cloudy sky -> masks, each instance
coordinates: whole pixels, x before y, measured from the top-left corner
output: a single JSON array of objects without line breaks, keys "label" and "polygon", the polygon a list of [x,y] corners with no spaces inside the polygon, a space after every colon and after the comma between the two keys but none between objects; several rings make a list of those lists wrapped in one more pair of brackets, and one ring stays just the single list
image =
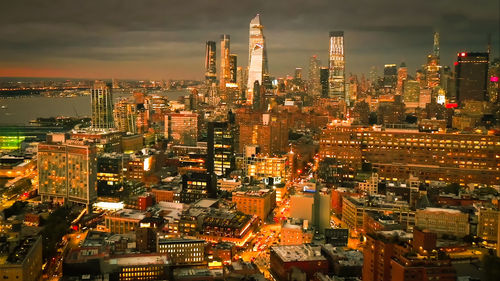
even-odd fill
[{"label": "cloudy sky", "polygon": [[492,34],[493,56],[499,57],[499,0],[435,0],[431,1],[385,0],[252,0],[48,0],[13,0],[0,3],[0,76],[101,78],[174,79],[202,79],[204,71],[204,45],[207,40],[219,40],[220,34],[231,34],[231,52],[238,54],[238,65],[246,66],[248,58],[248,27],[250,19],[260,12],[266,37],[271,75],[279,76],[292,74],[295,67],[307,68],[309,57],[316,53],[326,66],[328,47],[328,33],[332,30],[345,30],[346,73],[368,73],[371,66],[377,66],[380,72],[384,64],[406,62],[411,72],[425,62],[426,54],[432,50],[432,35],[435,30],[441,32],[441,56],[444,63],[451,65],[457,52],[462,50],[485,51],[488,33]]}]

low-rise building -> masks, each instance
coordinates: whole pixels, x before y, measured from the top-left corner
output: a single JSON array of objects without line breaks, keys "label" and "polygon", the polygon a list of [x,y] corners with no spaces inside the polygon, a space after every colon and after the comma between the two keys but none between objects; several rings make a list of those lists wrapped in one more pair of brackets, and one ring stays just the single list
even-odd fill
[{"label": "low-rise building", "polygon": [[322,255],[320,246],[303,245],[279,246],[274,246],[270,248],[270,270],[271,272],[277,280],[287,281],[292,280],[291,276],[293,268],[296,268],[306,274],[308,280],[311,279],[315,272],[328,273],[329,269],[329,264],[326,258]]},{"label": "low-rise building", "polygon": [[469,214],[459,211],[461,210],[441,208],[428,208],[417,210],[415,216],[415,225],[421,229],[426,229],[436,233],[439,235],[452,235],[459,238],[462,238],[470,233]]},{"label": "low-rise building", "polygon": [[205,256],[205,249],[206,241],[198,239],[176,238],[158,238],[157,243],[157,253],[164,253],[168,254],[169,259],[173,265],[201,264],[206,263]]},{"label": "low-rise building", "polygon": [[30,237],[22,240],[16,245],[13,247],[7,242],[0,242],[0,274],[1,280],[12,281],[35,281],[39,280],[42,272],[42,237]]},{"label": "low-rise building", "polygon": [[276,194],[274,190],[270,189],[260,189],[258,190],[238,191],[232,192],[232,202],[236,204],[237,210],[249,215],[257,215],[261,220],[265,221],[267,217],[270,213],[274,207],[276,202]]}]

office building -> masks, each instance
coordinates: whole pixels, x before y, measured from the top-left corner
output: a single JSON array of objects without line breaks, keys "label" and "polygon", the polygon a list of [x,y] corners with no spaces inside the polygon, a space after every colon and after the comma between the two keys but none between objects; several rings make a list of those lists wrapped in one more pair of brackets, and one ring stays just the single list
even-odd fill
[{"label": "office building", "polygon": [[492,208],[480,207],[479,211],[478,220],[478,225],[477,236],[486,241],[497,241],[498,238],[499,228],[498,226],[499,222],[500,211]]},{"label": "office building", "polygon": [[178,238],[163,238],[159,237],[157,241],[157,252],[162,254],[167,253],[172,265],[184,265],[203,264],[205,261],[205,247],[206,243],[205,240],[196,239]]},{"label": "office building", "polygon": [[235,167],[234,131],[230,123],[228,122],[208,122],[207,137],[207,169],[209,172],[214,173],[218,176],[227,176]]},{"label": "office building", "polygon": [[106,214],[104,220],[106,231],[117,234],[123,234],[136,231],[140,227],[140,223],[146,216],[145,212],[137,210],[131,209],[122,209],[120,210]]},{"label": "office building", "polygon": [[242,168],[244,175],[252,178],[258,181],[268,178],[273,178],[273,182],[285,182],[289,178],[290,168],[287,163],[287,156],[269,156],[262,154],[253,154],[251,155],[245,155],[242,159]]},{"label": "office building", "polygon": [[384,73],[383,82],[384,88],[395,89],[396,87],[398,75],[397,73],[398,73],[396,64],[387,64],[385,65],[384,66]]},{"label": "office building", "polygon": [[236,209],[246,214],[251,215],[257,215],[264,222],[276,204],[276,192],[271,189],[258,189],[260,190],[236,191],[232,192],[232,202],[236,204]]},{"label": "office building", "polygon": [[49,137],[49,141],[38,145],[38,162],[39,184],[39,193],[43,201],[71,202],[83,204],[89,207],[95,200],[97,196],[96,179],[96,150],[95,145],[73,140],[51,141]]},{"label": "office building", "polygon": [[190,111],[182,111],[178,113],[170,113],[165,115],[165,132],[164,134],[166,138],[172,141],[172,143],[192,146],[196,145],[198,138],[199,115]]},{"label": "office building", "polygon": [[113,99],[110,87],[106,83],[102,81],[95,81],[93,86],[91,89],[91,116],[92,128],[99,130],[104,129],[110,129],[114,128],[113,115]]},{"label": "office building", "polygon": [[329,97],[338,99],[343,100],[345,99],[345,67],[344,44],[344,31],[330,31],[329,58]]},{"label": "office building", "polygon": [[108,196],[113,194],[119,190],[122,186],[124,177],[123,173],[124,163],[124,159],[125,155],[121,154],[113,153],[105,153],[107,154],[102,154],[97,157],[97,196]]},{"label": "office building", "polygon": [[396,94],[400,94],[399,95],[403,94],[403,90],[404,84],[408,77],[408,69],[405,63],[403,61],[397,71],[397,77]]},{"label": "office building", "polygon": [[274,246],[270,248],[270,269],[272,273],[278,280],[286,281],[297,280],[290,277],[294,267],[305,273],[308,279],[299,279],[301,280],[311,280],[312,276],[317,272],[327,274],[329,269],[329,264],[326,258],[322,255],[320,246],[302,245],[285,245],[281,246]]},{"label": "office building", "polygon": [[401,180],[408,179],[411,174],[423,181],[428,181],[432,180],[448,182],[455,182],[464,184],[473,183],[495,184],[500,181],[500,169],[497,164],[497,152],[500,148],[500,137],[491,135],[469,134],[436,133],[432,134],[406,129],[393,129],[379,130],[370,127],[354,126],[339,124],[330,124],[323,131],[320,141],[320,155],[322,159],[327,157],[334,158],[342,163],[346,169],[360,169],[363,161],[371,162],[378,171],[379,177],[383,179]]},{"label": "office building", "polygon": [[[22,239],[17,243],[16,242],[0,242],[0,274],[1,280],[12,281],[35,281],[40,280],[42,273],[42,265],[43,261],[42,256],[42,236],[37,237],[30,237]],[[15,243],[15,245],[10,244]]]},{"label": "office building", "polygon": [[236,84],[237,82],[237,55],[235,54],[230,54],[229,57],[229,79],[228,83]]},{"label": "office building", "polygon": [[329,68],[327,67],[321,67],[319,71],[320,73],[320,86],[321,92],[320,90],[321,98],[328,98],[329,90]]},{"label": "office building", "polygon": [[207,41],[206,43],[205,60],[205,82],[209,85],[210,85],[216,81],[216,42],[212,41]]},{"label": "office building", "polygon": [[403,83],[403,98],[404,102],[407,107],[413,107],[410,105],[414,105],[414,107],[418,107],[419,103],[420,93],[420,84],[418,81],[412,80],[405,80]]},{"label": "office building", "polygon": [[254,93],[255,91],[254,86],[256,81],[258,81],[259,85],[262,85],[264,81],[264,75],[268,75],[268,64],[265,38],[263,34],[263,29],[264,27],[261,23],[259,13],[250,21],[249,40],[249,62],[248,64],[249,68],[248,72],[247,93],[247,104],[253,104],[254,100]]},{"label": "office building", "polygon": [[455,64],[455,76],[456,100],[459,104],[463,105],[464,102],[468,100],[479,101],[488,101],[487,92],[487,83],[488,71],[489,55],[488,53],[474,52],[462,52],[457,54],[457,60]]},{"label": "office building", "polygon": [[230,80],[230,36],[226,34],[222,34],[220,43],[221,47],[220,69],[219,85],[221,90],[224,90],[226,87],[226,82],[227,84]]},{"label": "office building", "polygon": [[470,233],[469,214],[459,211],[461,210],[440,208],[427,208],[425,209],[420,209],[415,212],[415,226],[419,228],[431,231],[440,235],[452,235],[458,238],[462,238]]},{"label": "office building", "polygon": [[195,202],[200,199],[209,198],[215,198],[217,193],[216,178],[215,174],[206,172],[208,173],[187,173],[182,176],[182,190],[180,196],[180,203],[191,203]]}]

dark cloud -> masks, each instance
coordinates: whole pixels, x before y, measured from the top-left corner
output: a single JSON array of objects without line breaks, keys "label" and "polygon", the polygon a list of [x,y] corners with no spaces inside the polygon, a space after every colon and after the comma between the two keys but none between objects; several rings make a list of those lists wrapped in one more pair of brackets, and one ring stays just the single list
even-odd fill
[{"label": "dark cloud", "polygon": [[444,62],[450,65],[457,50],[481,50],[485,49],[487,33],[491,33],[496,52],[499,34],[498,1],[484,0],[471,1],[461,0],[410,1],[370,0],[345,1],[337,0],[259,0],[255,1],[229,0],[87,0],[83,1],[65,0],[17,0],[4,2],[0,6],[0,68],[60,69],[69,76],[97,75],[106,77],[169,78],[202,78],[203,71],[204,41],[218,40],[221,33],[231,34],[231,51],[239,55],[239,64],[246,65],[248,53],[248,23],[256,13],[260,13],[265,28],[271,73],[278,76],[290,73],[298,66],[306,68],[309,56],[316,54],[326,63],[328,47],[328,31],[333,30],[344,30],[347,68],[348,72],[367,72],[370,66],[406,61],[410,68],[415,69],[425,61],[425,57],[432,47],[432,31],[441,31],[441,49]]}]

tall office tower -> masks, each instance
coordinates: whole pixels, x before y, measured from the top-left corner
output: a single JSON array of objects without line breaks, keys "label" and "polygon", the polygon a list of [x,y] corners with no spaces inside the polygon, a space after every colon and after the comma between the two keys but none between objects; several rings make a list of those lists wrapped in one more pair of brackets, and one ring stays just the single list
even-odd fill
[{"label": "tall office tower", "polygon": [[206,44],[205,66],[205,79],[206,83],[210,85],[211,84],[216,81],[216,42],[212,41],[207,41]]},{"label": "tall office tower", "polygon": [[345,99],[345,67],[344,44],[344,31],[331,31],[330,34],[329,59],[329,96],[332,98]]},{"label": "tall office tower", "polygon": [[383,82],[384,88],[389,88],[394,89],[396,88],[397,80],[397,68],[396,64],[387,64],[385,65],[384,66],[384,78]]},{"label": "tall office tower", "polygon": [[39,192],[43,201],[48,201],[52,200],[65,202],[67,201],[84,204],[88,207],[97,198],[96,177],[96,148],[94,144],[88,144],[83,141],[69,140],[65,140],[64,135],[48,135],[48,141],[38,145],[38,162],[39,184]]},{"label": "tall office tower", "polygon": [[172,141],[172,143],[185,145],[192,146],[196,145],[198,138],[198,131],[200,120],[199,114],[188,111],[182,111],[179,113],[170,113],[166,114],[164,118],[165,130],[164,134],[166,138]]},{"label": "tall office tower", "polygon": [[221,43],[220,74],[219,83],[220,89],[225,89],[226,85],[226,83],[228,83],[230,79],[230,36],[225,34],[224,34],[222,35],[221,36]]},{"label": "tall office tower", "polygon": [[458,53],[457,62],[455,62],[455,73],[456,77],[455,81],[456,85],[456,96],[457,102],[461,104],[466,100],[487,101],[487,85],[489,54],[485,52],[462,52]]},{"label": "tall office tower", "polygon": [[403,91],[403,85],[405,80],[407,80],[408,74],[408,70],[405,63],[403,62],[402,62],[398,70],[397,75],[397,79],[396,94],[397,94],[401,95]]},{"label": "tall office tower", "polygon": [[265,38],[263,34],[263,29],[264,27],[261,23],[259,13],[250,21],[249,38],[249,64],[247,87],[247,103],[252,104],[254,97],[254,87],[255,81],[259,81],[259,85],[263,85],[264,75],[268,75],[268,66],[266,46],[265,42]]},{"label": "tall office tower", "polygon": [[118,103],[114,105],[113,113],[115,128],[122,132],[137,133],[137,129],[136,124],[137,114],[136,105],[132,102],[127,99],[121,99]]},{"label": "tall office tower", "polygon": [[321,93],[321,97],[324,98],[328,98],[329,90],[329,68],[327,67],[321,67],[320,70],[320,77]]},{"label": "tall office tower", "polygon": [[207,171],[222,177],[228,176],[231,171],[235,169],[234,130],[229,122],[208,122],[207,137]]},{"label": "tall office tower", "polygon": [[488,94],[490,102],[495,103],[499,103],[500,101],[500,59],[495,59],[491,64],[489,68],[488,81],[489,81],[488,88]]},{"label": "tall office tower", "polygon": [[320,62],[316,55],[312,55],[310,59],[309,65],[308,76],[308,91],[310,95],[317,96],[319,95],[321,91],[320,78]]},{"label": "tall office tower", "polygon": [[237,81],[238,87],[243,94],[244,92],[245,94],[247,85],[248,79],[248,68],[245,68],[240,66],[238,67],[237,68]]},{"label": "tall office tower", "polygon": [[91,112],[92,116],[91,120],[92,124],[92,128],[97,129],[109,129],[114,128],[113,115],[113,99],[111,91],[109,86],[105,82],[101,81],[95,81],[93,86],[91,90]]},{"label": "tall office tower", "polygon": [[410,107],[410,103],[417,103],[418,105],[420,94],[420,85],[418,81],[412,80],[405,80],[403,84],[403,99],[406,105]]},{"label": "tall office tower", "polygon": [[424,69],[425,72],[426,84],[427,87],[432,89],[438,86],[440,86],[441,82],[441,75],[440,54],[439,39],[440,37],[438,32],[435,32],[434,35],[433,45],[433,49],[432,54],[429,54],[427,58],[427,62]]},{"label": "tall office tower", "polygon": [[237,55],[235,54],[230,54],[229,59],[229,83],[237,83]]}]

